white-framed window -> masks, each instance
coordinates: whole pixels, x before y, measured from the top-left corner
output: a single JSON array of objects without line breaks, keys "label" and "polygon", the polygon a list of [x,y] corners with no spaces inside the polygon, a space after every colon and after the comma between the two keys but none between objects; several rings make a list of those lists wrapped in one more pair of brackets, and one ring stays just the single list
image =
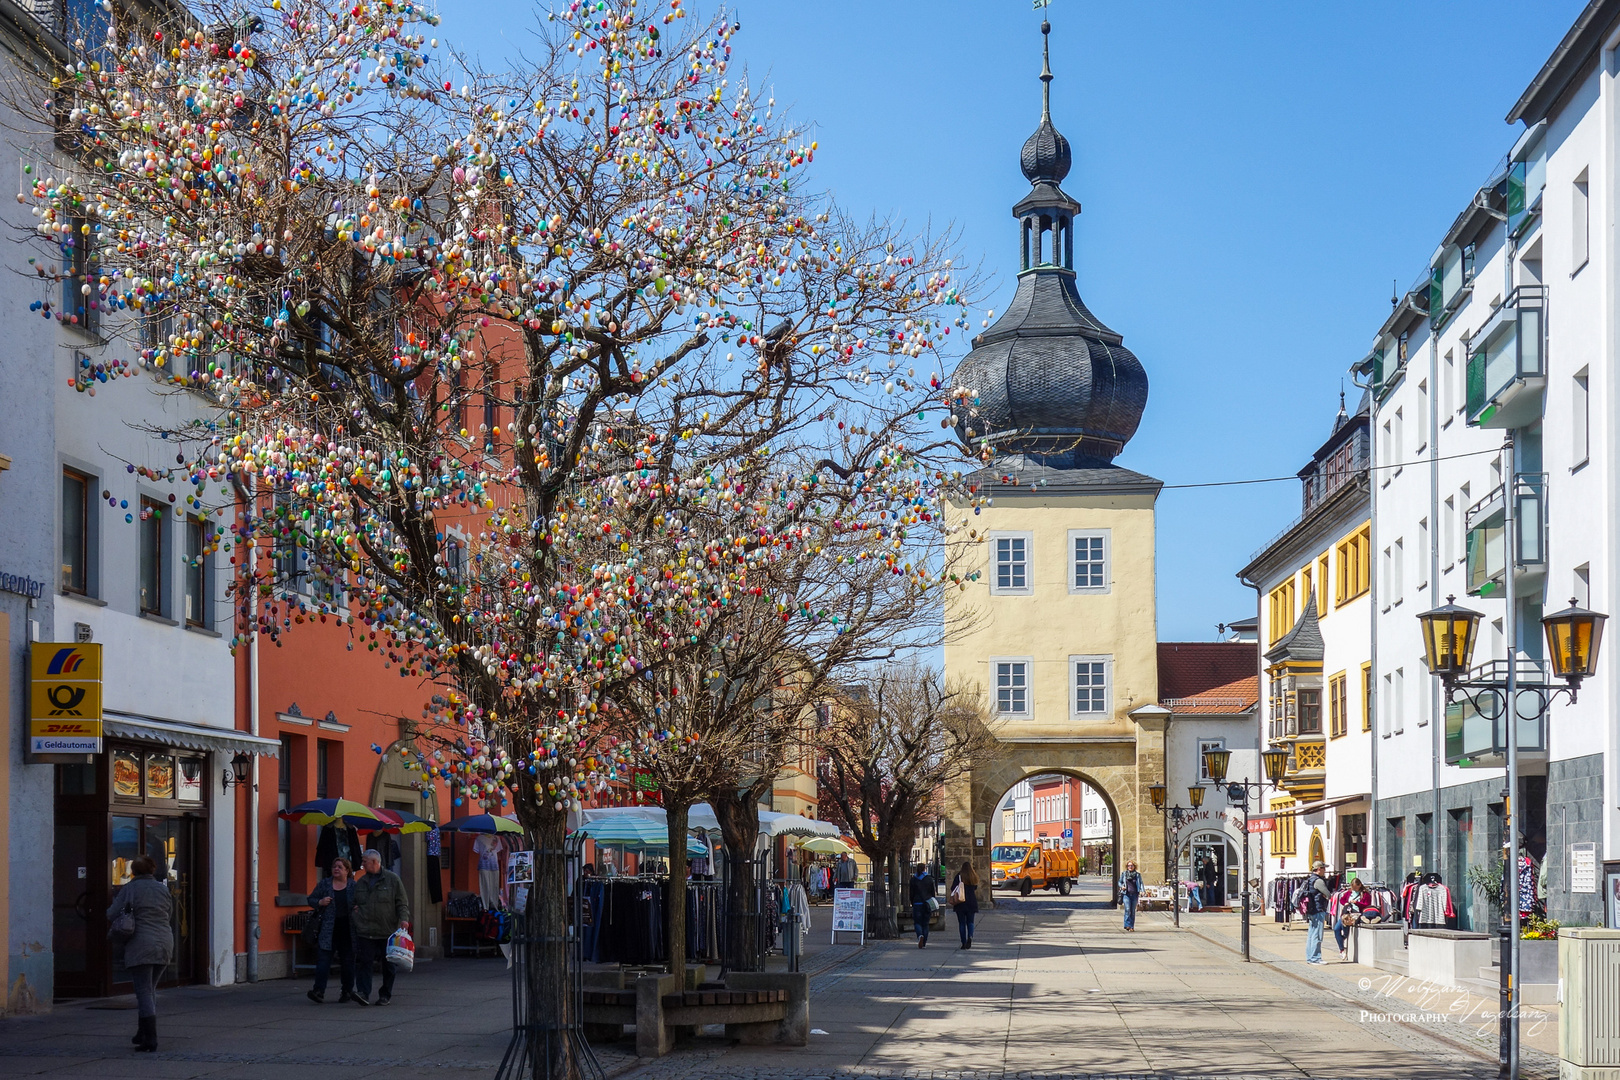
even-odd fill
[{"label": "white-framed window", "polygon": [[1199,780],[1202,782],[1211,780],[1204,755],[1207,750],[1225,750],[1226,746],[1224,737],[1213,739],[1200,739],[1198,743],[1198,758]]},{"label": "white-framed window", "polygon": [[992,532],[989,537],[990,553],[990,581],[992,594],[1009,595],[1028,595],[1032,593],[1031,551],[1033,546],[1033,534],[1029,532]]},{"label": "white-framed window", "polygon": [[1078,717],[1094,717],[1111,713],[1111,657],[1099,655],[1089,656],[1071,656],[1070,661],[1073,683],[1073,714]]},{"label": "white-framed window", "polygon": [[1096,530],[1069,530],[1068,537],[1071,560],[1069,592],[1079,594],[1107,594],[1110,590],[1110,550],[1111,542],[1110,529]]},{"label": "white-framed window", "polygon": [[1027,717],[1031,715],[1030,676],[1033,661],[1028,657],[994,657],[990,662],[992,681],[992,706],[998,715],[1012,717]]}]

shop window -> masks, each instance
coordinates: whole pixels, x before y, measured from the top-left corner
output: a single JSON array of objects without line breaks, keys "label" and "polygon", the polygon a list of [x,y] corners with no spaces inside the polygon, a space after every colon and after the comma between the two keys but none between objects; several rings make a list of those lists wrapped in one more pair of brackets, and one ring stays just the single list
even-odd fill
[{"label": "shop window", "polygon": [[111,788],[115,799],[122,801],[126,800],[139,801],[143,795],[143,779],[141,755],[134,751],[115,748],[109,755],[111,766],[112,779]]},{"label": "shop window", "polygon": [[93,512],[91,503],[94,480],[85,474],[66,467],[62,475],[61,565],[60,586],[64,592],[86,595],[92,591],[91,566]]},{"label": "shop window", "polygon": [[1296,854],[1296,815],[1289,810],[1297,803],[1292,799],[1273,800],[1272,807],[1276,819],[1271,837],[1271,855],[1276,856],[1291,856]]},{"label": "shop window", "polygon": [[165,515],[163,505],[152,499],[142,497],[140,501],[141,517],[139,528],[139,571],[140,613],[164,617],[166,613],[165,537],[164,533]]},{"label": "shop window", "polygon": [[1400,880],[1407,872],[1405,843],[1406,835],[1405,818],[1387,818],[1384,850],[1388,868],[1385,872],[1386,877],[1392,882]]},{"label": "shop window", "polygon": [[202,804],[205,800],[204,777],[206,773],[206,761],[198,757],[181,757],[177,763],[176,786],[176,797],[181,804]]},{"label": "shop window", "polygon": [[1215,739],[1200,739],[1198,745],[1198,766],[1199,780],[1202,784],[1212,779],[1208,771],[1205,753],[1211,750],[1222,750],[1226,748],[1224,737]]},{"label": "shop window", "polygon": [[329,798],[329,751],[330,743],[326,740],[318,740],[316,750],[316,798],[321,799]]}]

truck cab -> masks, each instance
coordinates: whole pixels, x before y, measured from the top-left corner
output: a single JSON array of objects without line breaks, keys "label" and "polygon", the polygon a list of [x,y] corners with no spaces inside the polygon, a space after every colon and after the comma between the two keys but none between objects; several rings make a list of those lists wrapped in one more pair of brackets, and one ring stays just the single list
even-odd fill
[{"label": "truck cab", "polygon": [[1015,889],[1027,897],[1035,888],[1054,889],[1061,895],[1068,895],[1078,875],[1078,861],[1073,850],[1044,848],[1037,842],[997,844],[991,851],[991,887]]}]

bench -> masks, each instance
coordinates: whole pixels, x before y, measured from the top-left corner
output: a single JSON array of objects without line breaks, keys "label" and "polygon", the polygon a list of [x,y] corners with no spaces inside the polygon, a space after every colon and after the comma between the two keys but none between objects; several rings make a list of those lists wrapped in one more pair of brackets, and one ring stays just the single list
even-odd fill
[{"label": "bench", "polygon": [[1462,987],[1462,980],[1477,978],[1479,970],[1491,964],[1491,940],[1488,934],[1445,929],[1416,929],[1408,933],[1408,978],[1446,988]]},{"label": "bench", "polygon": [[675,975],[647,975],[635,979],[633,989],[588,988],[583,991],[584,1022],[588,1039],[607,1042],[622,1036],[625,1025],[635,1025],[638,1057],[660,1057],[672,1050],[676,1037],[709,1025],[724,1025],[728,1037],[745,1044],[807,1045],[809,1032],[808,977],[802,973],[733,973],[724,984],[704,984],[695,989],[678,990]]}]

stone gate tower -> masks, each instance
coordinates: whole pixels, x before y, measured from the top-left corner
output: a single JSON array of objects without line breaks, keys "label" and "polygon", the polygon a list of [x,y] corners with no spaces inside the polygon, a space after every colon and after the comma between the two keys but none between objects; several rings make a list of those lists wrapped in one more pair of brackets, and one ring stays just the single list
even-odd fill
[{"label": "stone gate tower", "polygon": [[1042,70],[1043,106],[1039,126],[1022,147],[1020,165],[1032,188],[1012,209],[1020,227],[1020,269],[1016,293],[1002,316],[980,336],[955,373],[954,384],[964,395],[957,409],[957,435],[986,462],[971,479],[975,500],[954,506],[953,557],[961,571],[979,575],[947,605],[946,676],[978,684],[987,698],[1000,744],[997,759],[947,795],[946,853],[952,867],[971,857],[987,884],[992,815],[1008,787],[1039,772],[1065,772],[1085,779],[1112,805],[1117,863],[1134,857],[1151,884],[1163,862],[1162,825],[1147,796],[1147,787],[1164,779],[1164,731],[1156,706],[1155,503],[1162,482],[1114,464],[1139,425],[1149,392],[1145,371],[1118,334],[1092,315],[1076,291],[1074,223],[1082,207],[1060,187],[1072,164],[1071,144],[1051,123],[1049,50]]}]

